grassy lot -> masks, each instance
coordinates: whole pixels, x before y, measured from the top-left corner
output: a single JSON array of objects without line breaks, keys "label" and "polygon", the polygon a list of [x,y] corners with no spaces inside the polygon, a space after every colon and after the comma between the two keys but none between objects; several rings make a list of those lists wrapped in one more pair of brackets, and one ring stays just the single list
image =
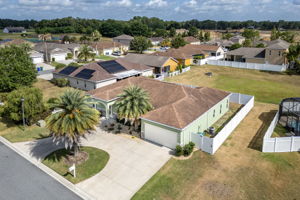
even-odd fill
[{"label": "grassy lot", "polygon": [[180,200],[207,199],[222,199],[277,200],[288,200],[299,199],[300,195],[298,184],[300,177],[300,171],[297,169],[300,164],[300,154],[296,152],[290,153],[262,153],[260,149],[261,148],[263,132],[274,117],[277,106],[269,104],[257,103],[253,109],[241,123],[240,125],[227,140],[226,142],[213,156],[200,151],[195,152],[190,160],[180,160],[170,159],[166,165],[161,168],[135,195],[133,199]]},{"label": "grassy lot", "polygon": [[286,133],[290,132],[283,126],[279,123],[278,122],[271,137],[285,137],[287,136]]},{"label": "grassy lot", "polygon": [[65,149],[61,149],[54,152],[49,155],[44,159],[43,164],[44,164],[58,173],[63,176],[68,180],[75,184],[80,182],[88,178],[89,178],[98,173],[104,168],[109,159],[109,154],[106,152],[102,150],[96,148],[90,147],[82,147],[81,150],[88,153],[89,156],[87,160],[81,164],[77,165],[76,166],[76,178],[73,177],[68,171],[69,166],[65,163],[64,159],[67,154],[67,150]]},{"label": "grassy lot", "polygon": [[103,55],[96,56],[96,59],[107,60],[114,60],[117,58],[113,57],[104,55]]},{"label": "grassy lot", "polygon": [[[254,95],[257,101],[268,103],[278,104],[283,98],[290,97],[300,96],[300,76],[294,75],[288,75],[281,73],[263,72],[255,70],[238,69],[234,68],[226,67],[203,65],[205,66],[198,66],[192,67],[190,71],[185,73],[178,76],[167,78],[166,81],[174,82],[179,83],[190,85],[211,87],[233,92],[237,92],[247,94]],[[209,77],[204,74],[208,72],[212,72],[214,76]]]}]

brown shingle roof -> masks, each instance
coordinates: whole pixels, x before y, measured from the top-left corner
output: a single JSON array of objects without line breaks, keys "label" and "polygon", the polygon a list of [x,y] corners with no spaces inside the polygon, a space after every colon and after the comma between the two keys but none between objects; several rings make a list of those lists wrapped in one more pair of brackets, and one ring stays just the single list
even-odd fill
[{"label": "brown shingle roof", "polygon": [[197,42],[200,42],[200,40],[192,36],[188,36],[183,38],[187,43]]},{"label": "brown shingle roof", "polygon": [[93,97],[107,101],[115,99],[127,87],[131,85],[136,85],[146,90],[149,94],[151,103],[154,107],[154,109],[148,113],[142,116],[142,118],[157,122],[180,129],[184,128],[230,94],[227,92],[215,89],[204,87],[198,87],[194,88],[177,84],[164,82],[144,77],[132,77],[104,87],[87,92],[87,93]]},{"label": "brown shingle roof", "polygon": [[126,40],[130,40],[134,39],[132,36],[124,34],[123,34],[121,35],[120,35],[116,37],[112,38],[115,39],[119,39]]},{"label": "brown shingle roof", "polygon": [[150,54],[128,54],[123,58],[126,60],[130,62],[137,63],[153,67],[163,67],[163,66],[169,59],[173,59],[176,63],[177,61],[172,58],[168,56],[162,56]]}]

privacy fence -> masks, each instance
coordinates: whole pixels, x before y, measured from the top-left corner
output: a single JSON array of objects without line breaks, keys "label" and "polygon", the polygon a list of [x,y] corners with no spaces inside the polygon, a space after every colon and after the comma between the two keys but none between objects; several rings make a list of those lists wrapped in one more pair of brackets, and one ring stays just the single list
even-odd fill
[{"label": "privacy fence", "polygon": [[272,71],[279,72],[286,71],[287,67],[287,65],[274,65],[268,64],[250,63],[238,62],[219,60],[209,60],[208,59],[207,64],[211,65],[224,66],[236,68],[249,69],[267,71]]},{"label": "privacy fence", "polygon": [[224,55],[219,55],[221,56],[211,56],[207,58],[203,59],[196,59],[192,62],[196,65],[204,65],[208,63],[208,61],[213,60],[219,60],[224,58]]},{"label": "privacy fence", "polygon": [[244,105],[234,116],[215,137],[211,138],[206,136],[202,136],[201,134],[192,133],[191,136],[192,140],[196,145],[197,148],[208,153],[213,154],[215,153],[228,137],[240,123],[246,116],[254,106],[254,96],[236,93],[232,93],[230,97],[230,102],[236,103]]},{"label": "privacy fence", "polygon": [[271,137],[278,122],[279,118],[279,113],[278,111],[271,123],[264,136],[263,141],[263,146],[262,151],[265,152],[289,152],[300,151],[300,136],[282,137],[275,137],[273,138]]}]

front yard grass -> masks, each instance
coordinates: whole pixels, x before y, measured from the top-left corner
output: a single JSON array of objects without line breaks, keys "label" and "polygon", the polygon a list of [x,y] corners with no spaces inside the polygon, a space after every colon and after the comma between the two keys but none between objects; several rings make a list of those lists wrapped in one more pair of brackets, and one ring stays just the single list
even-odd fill
[{"label": "front yard grass", "polygon": [[68,172],[69,166],[65,163],[64,159],[68,153],[67,149],[62,149],[55,151],[47,156],[42,163],[44,164],[58,173],[71,182],[75,184],[87,179],[93,176],[98,173],[104,168],[107,163],[109,159],[109,154],[103,150],[92,147],[81,147],[81,151],[88,153],[88,159],[84,162],[78,165],[76,165],[76,178],[74,178],[72,174]]},{"label": "front yard grass", "polygon": [[[256,70],[239,69],[235,68],[228,67],[207,65],[202,66],[195,66],[191,67],[191,70],[178,76],[170,77],[166,79],[166,81],[179,83],[188,85],[201,86],[205,86],[219,89],[227,91],[241,93],[245,94],[254,95],[256,100],[260,102],[278,104],[284,98],[300,96],[300,75],[289,75],[282,73],[268,72],[264,72]],[[212,72],[214,76],[210,77],[204,74],[208,72]]]},{"label": "front yard grass", "polygon": [[252,110],[235,130],[232,134],[221,147],[213,156],[200,151],[195,152],[190,160],[176,160],[172,158],[136,193],[133,199],[158,200],[166,200],[170,199],[174,200],[207,199],[215,200],[220,199],[266,200],[272,199],[277,200],[282,200],[299,199],[300,193],[298,186],[300,175],[298,168],[300,164],[300,155],[298,152],[286,153],[262,153],[260,149],[263,135],[263,127],[268,125],[274,117],[274,111],[278,107],[275,105],[255,102],[255,106]]},{"label": "front yard grass", "polygon": [[114,60],[117,58],[113,57],[104,55],[99,55],[94,58],[103,60],[107,61],[110,60]]}]

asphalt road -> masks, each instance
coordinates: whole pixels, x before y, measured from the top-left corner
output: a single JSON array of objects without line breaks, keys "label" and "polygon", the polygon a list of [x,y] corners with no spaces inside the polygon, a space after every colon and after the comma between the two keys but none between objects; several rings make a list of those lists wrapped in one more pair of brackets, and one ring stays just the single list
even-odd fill
[{"label": "asphalt road", "polygon": [[82,199],[74,193],[63,185],[44,172],[11,149],[2,143],[0,141],[0,200],[61,200],[77,200]]}]

